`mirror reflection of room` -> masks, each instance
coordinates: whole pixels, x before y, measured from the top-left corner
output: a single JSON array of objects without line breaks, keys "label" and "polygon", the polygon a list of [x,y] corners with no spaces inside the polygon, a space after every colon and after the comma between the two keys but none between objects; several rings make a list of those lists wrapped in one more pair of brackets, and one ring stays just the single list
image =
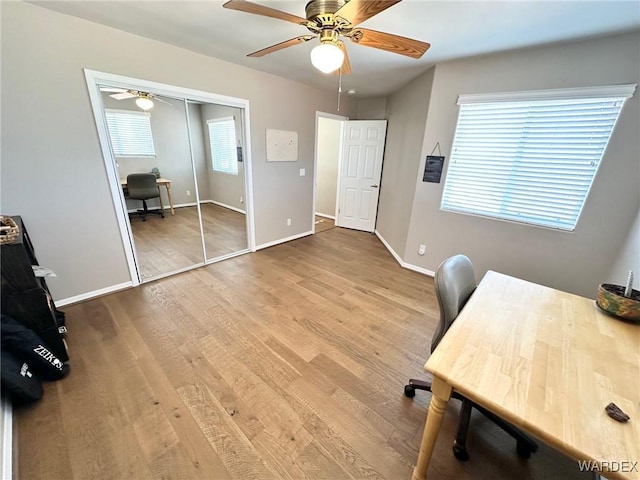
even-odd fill
[{"label": "mirror reflection of room", "polygon": [[[244,251],[248,248],[245,205],[245,176],[242,156],[243,122],[243,109],[169,97],[116,87],[101,87],[102,97],[115,163],[123,190],[140,280],[144,282]],[[154,173],[158,192],[143,202],[137,194],[129,195],[127,183],[130,174]],[[155,215],[163,210],[165,216]],[[144,214],[145,202],[148,212]]]},{"label": "mirror reflection of room", "polygon": [[[140,102],[136,91],[113,92],[103,90],[102,96],[110,139],[120,181],[123,187],[140,277],[144,281],[197,264],[201,265],[204,261],[196,199],[195,183],[191,159],[184,101],[150,95],[151,104]],[[143,207],[141,200],[128,197],[127,180],[129,174],[155,173],[160,197],[146,200],[148,210],[155,211],[164,208],[165,216],[147,215],[145,220],[136,212]]]},{"label": "mirror reflection of room", "polygon": [[248,244],[246,223],[245,192],[245,176],[242,140],[244,138],[242,108],[188,101],[189,121],[192,144],[192,151],[197,177],[206,255],[209,260],[225,256],[247,248]]}]

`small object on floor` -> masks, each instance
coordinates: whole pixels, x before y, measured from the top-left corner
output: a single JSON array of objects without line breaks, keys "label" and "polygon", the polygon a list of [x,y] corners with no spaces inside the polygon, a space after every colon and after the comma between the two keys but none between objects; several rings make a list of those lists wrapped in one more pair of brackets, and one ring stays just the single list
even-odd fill
[{"label": "small object on floor", "polygon": [[629,415],[623,412],[614,402],[608,404],[605,408],[609,416],[619,422],[625,423],[630,419]]}]

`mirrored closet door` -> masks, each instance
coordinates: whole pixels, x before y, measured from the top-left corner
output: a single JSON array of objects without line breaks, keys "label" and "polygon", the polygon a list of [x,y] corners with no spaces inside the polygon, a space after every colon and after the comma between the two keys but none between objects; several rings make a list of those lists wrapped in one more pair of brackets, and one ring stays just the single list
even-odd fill
[{"label": "mirrored closet door", "polygon": [[193,155],[196,166],[201,216],[206,256],[207,260],[225,257],[247,247],[245,174],[244,149],[242,143],[244,136],[242,109],[223,105],[188,101],[189,120],[193,149]]},{"label": "mirrored closet door", "polygon": [[[134,270],[139,284],[250,251],[248,228],[245,147],[246,133],[244,108],[232,104],[216,103],[197,94],[192,99],[177,86],[174,93],[166,85],[156,88],[144,81],[137,84],[126,81],[96,81],[94,92],[100,101],[97,123],[104,152],[106,143],[108,147],[105,161],[112,177],[117,179],[117,192],[112,192],[123,208],[118,217],[131,247],[132,278]],[[154,174],[157,190],[143,202],[135,181],[130,174]],[[92,85],[88,76],[87,82],[91,92]]]}]

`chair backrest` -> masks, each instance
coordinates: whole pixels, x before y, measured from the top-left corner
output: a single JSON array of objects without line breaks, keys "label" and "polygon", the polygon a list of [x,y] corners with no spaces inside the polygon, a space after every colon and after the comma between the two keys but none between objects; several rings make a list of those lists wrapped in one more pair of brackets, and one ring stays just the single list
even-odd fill
[{"label": "chair backrest", "polygon": [[127,176],[127,189],[129,198],[134,199],[145,200],[158,197],[159,195],[159,189],[157,185],[155,173],[134,173]]},{"label": "chair backrest", "polygon": [[432,339],[431,348],[432,352],[438,344],[474,291],[477,285],[472,263],[466,255],[458,254],[445,259],[438,267],[434,277],[435,289],[440,311],[440,320],[435,333]]}]

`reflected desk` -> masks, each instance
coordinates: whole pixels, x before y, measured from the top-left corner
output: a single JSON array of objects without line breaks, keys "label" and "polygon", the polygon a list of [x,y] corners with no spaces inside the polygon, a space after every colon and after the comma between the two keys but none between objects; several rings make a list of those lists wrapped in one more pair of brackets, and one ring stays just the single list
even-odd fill
[{"label": "reflected desk", "polygon": [[[171,180],[163,178],[157,178],[156,181],[158,186],[163,186],[165,187],[168,199],[171,215],[174,215],[174,210],[171,193]],[[120,184],[123,189],[127,187],[127,178],[120,178]],[[161,196],[159,197],[160,205],[161,209],[164,209]]]},{"label": "reflected desk", "polygon": [[[413,474],[413,480],[425,479],[447,403],[453,389],[577,461],[576,470],[588,468],[610,479],[640,479],[640,325],[622,321],[601,311],[592,300],[494,272],[489,271],[424,366],[433,376],[433,389],[418,459]],[[608,416],[604,409],[612,401],[632,418],[626,423],[619,423]]]}]

